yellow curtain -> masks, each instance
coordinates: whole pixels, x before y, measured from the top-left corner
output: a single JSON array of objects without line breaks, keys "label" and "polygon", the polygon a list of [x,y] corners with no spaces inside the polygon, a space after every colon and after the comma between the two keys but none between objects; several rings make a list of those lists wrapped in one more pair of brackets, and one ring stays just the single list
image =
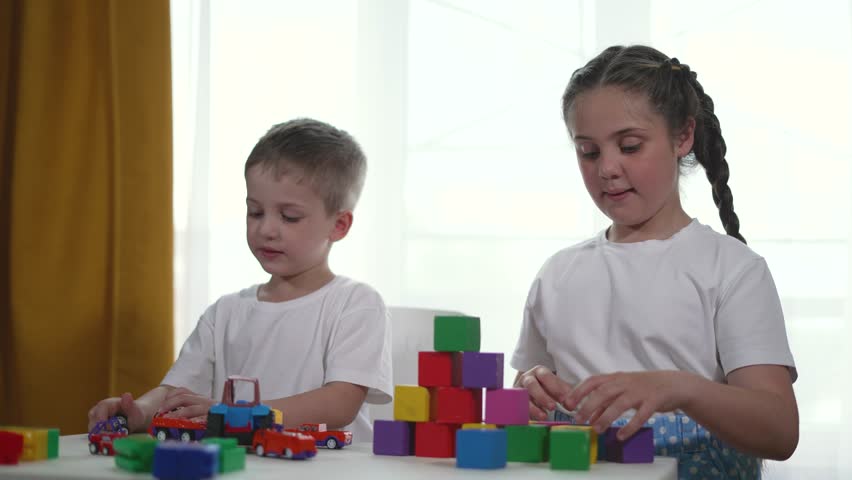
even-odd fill
[{"label": "yellow curtain", "polygon": [[169,0],[2,0],[0,9],[0,269],[0,424],[59,427],[64,434],[85,432],[87,410],[100,399],[127,391],[138,395],[159,383],[173,357],[171,90]]}]

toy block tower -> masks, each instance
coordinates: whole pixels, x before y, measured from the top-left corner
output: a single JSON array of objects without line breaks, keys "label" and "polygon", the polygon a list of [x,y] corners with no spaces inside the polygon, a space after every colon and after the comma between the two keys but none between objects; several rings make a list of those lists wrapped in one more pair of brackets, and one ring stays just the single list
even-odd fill
[{"label": "toy block tower", "polygon": [[[504,357],[502,353],[480,353],[481,331],[480,318],[465,316],[435,316],[434,321],[433,351],[418,351],[418,385],[395,385],[394,421],[376,420],[374,428],[374,453],[382,455],[409,455],[450,458],[461,452],[457,465],[466,468],[500,468],[506,464],[506,432],[497,429],[496,422],[482,424],[484,401],[487,413],[501,424],[527,422],[528,409],[526,391],[516,389],[502,393]],[[489,433],[480,433],[481,430],[495,430]]]},{"label": "toy block tower", "polygon": [[394,412],[394,421],[376,420],[374,428],[374,453],[386,455],[410,455],[451,458],[456,456],[456,433],[464,424],[471,428],[482,424],[483,388],[498,388],[502,386],[503,366],[503,354],[480,353],[480,319],[476,317],[460,316],[435,316],[434,321],[433,351],[418,352],[418,385],[395,385]]},{"label": "toy block tower", "polygon": [[[377,455],[414,455],[424,457],[456,458],[458,468],[492,469],[505,467],[507,461],[536,463],[549,461],[552,469],[588,470],[598,457],[598,441],[596,432],[589,426],[571,426],[566,422],[529,423],[529,395],[525,389],[503,387],[504,354],[480,352],[480,318],[465,316],[435,316],[434,321],[433,351],[418,351],[418,385],[396,385],[394,397],[394,420],[375,420],[373,452]],[[600,447],[627,461],[642,456],[635,445],[602,440]]]}]

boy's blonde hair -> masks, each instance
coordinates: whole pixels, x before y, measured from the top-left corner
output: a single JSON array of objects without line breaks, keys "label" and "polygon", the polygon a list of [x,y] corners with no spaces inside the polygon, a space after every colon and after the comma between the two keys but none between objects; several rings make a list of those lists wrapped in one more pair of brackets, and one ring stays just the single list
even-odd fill
[{"label": "boy's blonde hair", "polygon": [[248,157],[245,166],[245,174],[253,167],[259,165],[264,169],[272,169],[277,178],[286,175],[296,175],[298,183],[306,183],[321,197],[328,214],[354,209],[362,191],[366,173],[366,158],[358,143],[348,133],[329,124],[309,118],[299,118],[273,126],[257,143]]}]

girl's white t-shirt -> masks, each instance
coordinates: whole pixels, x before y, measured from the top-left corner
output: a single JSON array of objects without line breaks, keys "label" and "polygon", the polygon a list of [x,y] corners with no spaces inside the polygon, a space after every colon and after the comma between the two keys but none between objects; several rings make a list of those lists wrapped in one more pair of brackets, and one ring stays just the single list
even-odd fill
[{"label": "girl's white t-shirt", "polygon": [[605,231],[596,237],[558,252],[546,262],[534,280],[527,299],[521,331],[510,365],[521,372],[540,364],[556,371],[558,376],[573,385],[592,375],[622,371],[674,370],[688,371],[722,383],[728,374],[741,367],[760,364],[775,364],[789,367],[794,382],[797,374],[787,338],[782,310],[776,287],[765,260],[739,241],[694,220],[669,239],[627,243],[609,242]]},{"label": "girl's white t-shirt", "polygon": [[[205,311],[194,330],[184,344],[178,358],[163,380],[161,384],[187,388],[197,393],[220,399],[227,376],[238,375],[258,378],[262,400],[277,399],[316,389],[330,382],[341,381],[369,387],[366,401],[353,422],[346,429],[352,431],[355,442],[372,440],[372,428],[366,403],[388,403],[392,397],[391,332],[387,309],[380,295],[367,285],[339,275],[317,291],[290,301],[277,303],[263,302],[257,299],[258,285],[222,297]],[[237,398],[251,400],[254,391],[238,385]]]}]

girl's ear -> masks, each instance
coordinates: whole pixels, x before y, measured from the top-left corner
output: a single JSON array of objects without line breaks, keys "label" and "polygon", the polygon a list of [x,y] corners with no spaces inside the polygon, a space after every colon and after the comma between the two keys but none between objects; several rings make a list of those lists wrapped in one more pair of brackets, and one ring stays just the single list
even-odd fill
[{"label": "girl's ear", "polygon": [[333,242],[339,241],[345,237],[350,229],[353,221],[353,216],[352,211],[346,210],[334,214],[335,220],[332,231],[330,233],[329,239]]},{"label": "girl's ear", "polygon": [[685,156],[691,151],[694,143],[694,136],[696,123],[694,117],[689,117],[685,125],[680,134],[676,137],[675,151],[678,158]]}]

